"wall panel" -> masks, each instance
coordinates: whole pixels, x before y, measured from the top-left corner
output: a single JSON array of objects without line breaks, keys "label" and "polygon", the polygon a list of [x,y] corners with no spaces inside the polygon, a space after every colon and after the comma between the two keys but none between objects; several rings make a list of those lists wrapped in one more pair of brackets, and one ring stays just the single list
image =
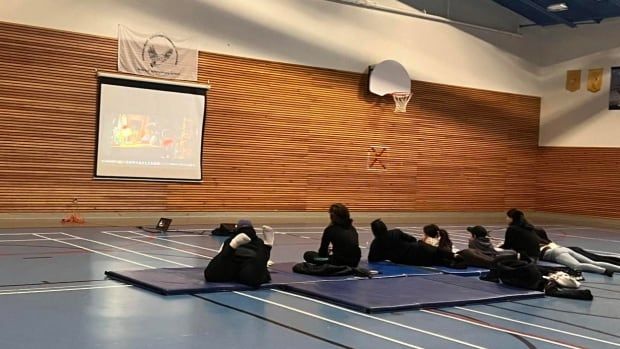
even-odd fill
[{"label": "wall panel", "polygon": [[[247,210],[322,211],[332,202],[344,202],[356,210],[395,211],[478,211],[501,210],[512,206],[535,209],[539,98],[513,94],[413,81],[414,96],[405,114],[394,114],[392,98],[374,96],[366,92],[367,76],[363,73],[354,73],[201,52],[199,56],[199,83],[211,82],[203,150],[203,182],[199,184],[161,183],[93,180],[96,130],[96,70],[116,71],[116,40],[112,39],[4,23],[0,24],[0,212],[53,212],[66,210],[73,198],[79,198],[81,209],[88,211],[224,211]],[[388,168],[384,171],[367,169],[369,146],[383,145],[389,149],[381,159]]]},{"label": "wall panel", "polygon": [[537,207],[542,211],[614,218],[620,218],[620,148],[584,148],[562,147],[541,147],[538,169],[538,190],[539,194]]}]

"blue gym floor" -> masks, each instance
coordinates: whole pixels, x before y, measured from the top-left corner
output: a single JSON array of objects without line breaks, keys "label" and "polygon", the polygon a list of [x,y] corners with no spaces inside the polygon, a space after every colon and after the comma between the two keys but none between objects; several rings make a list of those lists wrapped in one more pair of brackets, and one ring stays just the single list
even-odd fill
[{"label": "blue gym floor", "polygon": [[[267,290],[172,296],[163,296],[104,278],[104,271],[167,267],[206,266],[224,238],[210,236],[211,227],[174,227],[189,232],[170,232],[166,235],[150,234],[134,228],[89,228],[83,227],[16,229],[0,229],[0,348],[133,348],[333,348],[620,348],[620,275],[611,278],[586,272],[583,287],[590,289],[596,298],[592,302],[548,297],[499,303],[386,313],[370,315],[349,310],[320,301],[278,290]],[[603,253],[618,253],[620,249],[620,230],[547,225],[547,230],[556,242],[565,246],[578,246]],[[277,233],[272,259],[277,262],[299,261],[304,250],[317,249],[323,226],[298,224],[273,226]],[[440,225],[449,231],[456,248],[465,248],[468,236],[463,225]],[[365,259],[372,236],[367,225],[357,225]],[[399,228],[420,237],[421,224],[399,224]],[[504,226],[487,225],[498,240],[503,238]],[[207,229],[204,235],[194,234]]]}]

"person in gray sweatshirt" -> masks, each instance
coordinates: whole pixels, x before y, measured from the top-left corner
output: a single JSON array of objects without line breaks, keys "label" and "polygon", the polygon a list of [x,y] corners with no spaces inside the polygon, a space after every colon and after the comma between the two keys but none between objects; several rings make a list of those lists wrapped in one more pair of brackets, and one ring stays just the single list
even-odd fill
[{"label": "person in gray sweatshirt", "polygon": [[468,248],[478,250],[488,256],[495,257],[499,254],[495,249],[489,237],[488,231],[482,226],[478,225],[477,226],[469,227],[468,226],[467,231],[471,233],[471,237],[469,240]]}]

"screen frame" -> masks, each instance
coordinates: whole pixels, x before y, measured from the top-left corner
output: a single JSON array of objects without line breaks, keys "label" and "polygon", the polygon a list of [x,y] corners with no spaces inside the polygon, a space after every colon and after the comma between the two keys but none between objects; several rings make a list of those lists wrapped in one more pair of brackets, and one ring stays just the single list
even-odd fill
[{"label": "screen frame", "polygon": [[[207,93],[210,88],[210,84],[203,84],[181,81],[177,82],[159,79],[152,79],[128,75],[97,72],[97,92],[95,140],[95,158],[93,172],[93,179],[98,180],[139,181],[162,182],[178,182],[203,183],[203,166],[204,138],[207,121]],[[101,115],[100,116],[101,94],[101,88],[102,84],[114,85],[127,87],[192,94],[204,96],[204,105],[201,134],[199,164],[200,178],[195,179],[183,178],[133,177],[125,176],[103,176],[97,174],[99,159],[99,138]]]}]

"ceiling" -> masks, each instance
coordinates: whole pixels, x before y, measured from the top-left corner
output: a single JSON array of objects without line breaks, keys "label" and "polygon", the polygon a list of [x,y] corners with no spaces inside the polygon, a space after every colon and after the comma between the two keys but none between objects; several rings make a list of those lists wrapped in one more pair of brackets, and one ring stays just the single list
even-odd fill
[{"label": "ceiling", "polygon": [[[575,28],[578,24],[593,23],[598,23],[607,18],[616,17],[620,17],[620,0],[493,0],[493,1],[526,18],[533,22],[531,25],[547,26],[560,24]],[[560,12],[552,12],[547,10],[548,5],[563,3],[569,8]]]}]

